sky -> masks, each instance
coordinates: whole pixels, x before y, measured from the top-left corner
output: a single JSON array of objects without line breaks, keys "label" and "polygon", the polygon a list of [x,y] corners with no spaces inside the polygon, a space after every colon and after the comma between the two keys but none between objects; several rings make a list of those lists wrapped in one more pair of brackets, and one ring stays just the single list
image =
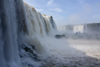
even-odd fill
[{"label": "sky", "polygon": [[57,25],[68,25],[77,24],[92,23],[100,23],[100,0],[23,0],[26,2],[31,6],[32,6],[39,12],[46,15],[53,16],[54,19]]}]

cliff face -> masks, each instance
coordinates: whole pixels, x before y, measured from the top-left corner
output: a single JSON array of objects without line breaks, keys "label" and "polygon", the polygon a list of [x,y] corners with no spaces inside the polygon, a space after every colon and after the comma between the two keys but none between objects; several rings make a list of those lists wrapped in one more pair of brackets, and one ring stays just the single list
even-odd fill
[{"label": "cliff face", "polygon": [[54,35],[53,31],[56,30],[56,26],[52,17],[50,16],[44,16],[36,11],[34,8],[26,4],[26,3],[24,4],[22,0],[1,0],[0,3],[0,67],[29,67],[33,66],[37,67],[42,65],[41,64],[35,61],[39,61],[40,60],[37,55],[37,51],[38,53],[42,51],[42,47],[41,45],[42,43],[40,42],[40,38],[42,38],[46,37],[50,35]]}]

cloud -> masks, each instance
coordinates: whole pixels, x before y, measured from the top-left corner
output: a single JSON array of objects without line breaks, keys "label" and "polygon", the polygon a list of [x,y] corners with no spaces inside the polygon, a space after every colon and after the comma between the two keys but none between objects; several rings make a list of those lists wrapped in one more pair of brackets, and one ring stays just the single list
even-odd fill
[{"label": "cloud", "polygon": [[56,9],[49,9],[52,11],[59,12],[63,12],[63,10],[59,8],[54,8]]},{"label": "cloud", "polygon": [[42,9],[35,9],[40,12],[44,10]]},{"label": "cloud", "polygon": [[52,4],[54,0],[49,0],[47,4],[47,5],[51,5]]}]

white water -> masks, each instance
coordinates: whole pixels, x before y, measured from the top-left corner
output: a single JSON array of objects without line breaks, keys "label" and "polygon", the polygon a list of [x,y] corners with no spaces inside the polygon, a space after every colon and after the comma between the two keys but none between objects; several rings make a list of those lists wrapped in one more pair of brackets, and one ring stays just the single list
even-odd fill
[{"label": "white water", "polygon": [[79,26],[74,26],[73,32],[75,33],[79,32],[77,33],[83,33],[84,31],[84,25],[77,25]]},{"label": "white water", "polygon": [[[16,0],[18,1],[12,0],[1,0],[0,5],[0,67],[25,67],[22,63],[32,64],[32,63],[29,62],[33,62],[33,64],[36,67],[40,66],[39,65],[39,63],[38,63],[35,65],[36,62],[29,57],[25,58],[22,60],[19,55],[20,53],[21,52],[25,54],[26,56],[25,52],[21,51],[22,50],[21,46],[24,44],[33,45],[36,47],[36,51],[39,53],[43,52],[43,45],[42,47],[43,42],[40,40],[46,37],[50,36],[54,37],[53,36],[56,34],[51,32],[55,31],[53,30],[57,31],[55,25],[53,27],[54,21],[52,21],[51,16],[44,16],[39,13],[32,7],[26,4],[24,5],[23,1],[21,0]],[[53,24],[51,24],[52,22]]]},{"label": "white water", "polygon": [[[93,49],[95,47],[93,46],[89,47],[89,45],[88,44],[92,41],[88,41],[88,43],[84,43],[87,41],[81,43],[76,42],[78,41],[70,40],[62,39],[57,39],[53,37],[56,33],[57,32],[58,34],[56,27],[56,26],[51,16],[42,15],[39,13],[32,7],[26,4],[25,5],[26,11],[27,21],[28,21],[27,23],[28,33],[30,33],[25,35],[25,38],[26,36],[25,41],[29,43],[28,44],[34,45],[36,47],[36,51],[37,51],[39,55],[42,60],[43,61],[47,61],[47,65],[49,61],[51,64],[52,65],[52,63],[51,62],[56,65],[56,64],[60,64],[62,65],[68,63],[71,65],[71,63],[70,62],[74,60],[76,61],[76,59],[79,63],[80,58],[84,58],[81,60],[85,60],[83,59],[89,57],[90,59],[91,57],[93,62],[95,60],[92,59],[99,59],[100,58],[95,55],[99,55],[100,57],[100,53],[97,53],[100,51],[96,48],[100,45],[98,43],[100,42],[98,41],[95,43],[94,42],[96,41],[91,42],[95,44],[92,44],[92,45],[96,44],[95,50],[96,50],[95,52],[91,51],[93,52],[92,54],[89,50]],[[83,31],[83,26],[79,26],[76,30],[75,32],[79,31],[80,32],[82,33]],[[54,67],[62,67],[60,66],[59,65],[57,66]],[[83,46],[84,45],[82,44],[86,45],[87,46]],[[72,58],[73,59],[71,59],[68,58]],[[47,67],[49,67],[48,64]],[[66,59],[70,59],[69,60],[68,60]],[[84,41],[83,39],[82,41]],[[83,45],[81,46],[79,45]],[[52,66],[50,66],[52,67],[54,66]],[[80,39],[79,41],[80,42]],[[85,48],[82,48],[83,47]],[[84,50],[85,49],[87,50]],[[94,53],[96,54],[93,54]],[[89,63],[88,64],[89,66]]]},{"label": "white water", "polygon": [[56,26],[54,25],[55,28],[53,28],[51,23],[52,23],[56,24],[53,22],[51,22],[51,16],[47,16],[41,15],[42,14],[38,12],[33,8],[35,7],[32,7],[25,3],[26,13],[27,11],[26,15],[27,13],[28,24],[30,29],[28,30],[31,32],[31,36],[32,35],[36,36],[34,35],[41,37],[45,37],[47,35],[51,35],[51,32],[55,31],[53,29],[57,30],[56,29]]},{"label": "white water", "polygon": [[[40,55],[42,59],[46,64],[47,62],[47,67],[61,67],[66,66],[71,67],[78,66],[81,67],[79,66],[87,67],[85,66],[90,67],[93,63],[93,66],[97,66],[94,64],[99,64],[100,66],[100,41],[92,40],[82,40],[66,39],[59,39],[51,38],[47,38],[47,40],[44,46],[45,51],[43,55]],[[98,65],[97,67],[99,67]],[[81,64],[83,65],[80,65]]]},{"label": "white water", "polygon": [[[31,34],[26,35],[26,39],[28,43],[29,42],[31,44],[35,45],[36,48],[38,52],[41,52],[43,49],[41,39],[45,38],[49,36],[53,36],[56,34],[52,32],[58,31],[57,30],[56,27],[55,22],[50,21],[54,19],[51,19],[51,16],[45,16],[35,10],[34,7],[32,7],[25,3],[26,12],[28,23],[27,22],[28,26],[27,26],[29,30],[28,34],[29,33]],[[51,23],[54,23],[54,28],[53,28]]]},{"label": "white water", "polygon": [[[29,67],[28,64],[30,64],[34,66],[35,67],[39,67],[41,64],[33,59],[29,56],[31,54],[28,52],[26,52],[20,47],[24,45],[31,49],[33,48],[29,46],[32,45],[34,45],[36,49],[36,54],[40,54],[39,55],[43,62],[45,60],[52,62],[53,59],[53,63],[59,64],[62,63],[66,63],[66,62],[65,58],[70,57],[85,57],[89,56],[90,57],[94,57],[98,58],[99,57],[95,56],[96,55],[98,54],[99,56],[98,50],[93,53],[97,53],[94,55],[92,53],[92,56],[90,52],[88,52],[86,51],[90,50],[88,49],[93,49],[94,46],[93,46],[89,48],[86,46],[81,46],[87,49],[85,52],[84,49],[79,46],[79,43],[78,46],[76,46],[74,44],[79,42],[74,42],[73,40],[69,41],[65,39],[57,39],[53,37],[58,33],[55,22],[54,21],[52,17],[53,16],[49,16],[43,15],[35,10],[35,8],[30,6],[29,5],[25,3],[25,6],[22,0],[16,0],[18,1],[12,0],[1,0],[0,5],[0,66],[3,67]],[[23,58],[20,58],[19,54],[22,54],[23,56]],[[95,43],[98,45],[99,41]],[[88,54],[83,54],[85,53],[87,52],[87,53]],[[95,50],[97,48],[96,46]],[[35,52],[34,49],[33,51]],[[92,43],[94,43],[95,41]]]}]

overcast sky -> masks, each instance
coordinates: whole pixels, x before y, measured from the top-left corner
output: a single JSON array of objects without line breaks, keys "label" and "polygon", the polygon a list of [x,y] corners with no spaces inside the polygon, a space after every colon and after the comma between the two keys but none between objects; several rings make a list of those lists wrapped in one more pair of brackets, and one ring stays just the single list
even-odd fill
[{"label": "overcast sky", "polygon": [[53,16],[55,21],[57,25],[63,25],[74,24],[78,24],[91,23],[95,23],[99,22],[100,24],[100,0],[23,0],[26,2],[30,5],[34,7],[37,11],[42,13],[43,14]]}]

